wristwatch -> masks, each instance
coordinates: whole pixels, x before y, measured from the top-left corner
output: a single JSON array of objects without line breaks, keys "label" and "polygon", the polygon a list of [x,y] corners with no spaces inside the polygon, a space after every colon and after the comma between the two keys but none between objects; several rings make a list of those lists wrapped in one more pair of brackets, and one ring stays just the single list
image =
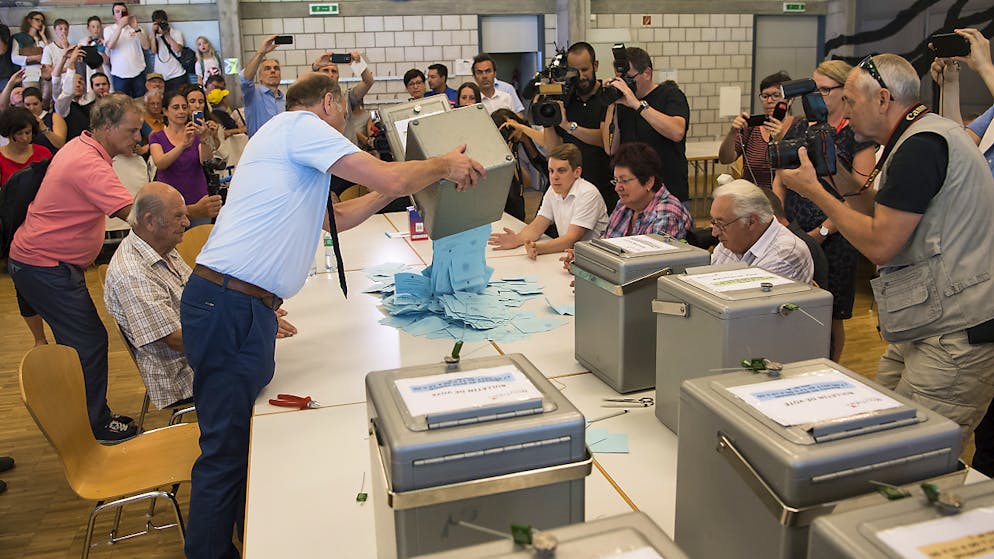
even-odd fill
[{"label": "wristwatch", "polygon": [[636,110],[636,114],[641,114],[649,105],[647,101],[643,100],[641,101],[640,102],[640,106]]},{"label": "wristwatch", "polygon": [[578,123],[574,121],[573,121],[569,123],[569,125],[567,131],[569,134],[573,134],[578,127]]},{"label": "wristwatch", "polygon": [[825,237],[829,236],[830,232],[828,228],[829,227],[822,226],[819,230],[819,234],[823,237]]}]

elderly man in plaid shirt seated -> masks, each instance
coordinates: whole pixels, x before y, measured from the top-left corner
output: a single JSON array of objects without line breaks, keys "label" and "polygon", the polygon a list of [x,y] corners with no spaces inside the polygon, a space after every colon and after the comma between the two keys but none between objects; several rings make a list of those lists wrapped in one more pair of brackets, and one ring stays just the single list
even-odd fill
[{"label": "elderly man in plaid shirt seated", "polygon": [[[121,243],[110,262],[104,287],[104,299],[108,310],[121,328],[133,350],[136,362],[152,403],[159,409],[190,403],[193,398],[193,372],[185,356],[180,321],[180,299],[191,270],[175,249],[189,225],[185,203],[179,191],[164,183],[154,181],[139,189],[128,220],[133,230]],[[292,336],[297,330],[282,318],[286,311],[278,311],[279,321],[278,338]]]}]

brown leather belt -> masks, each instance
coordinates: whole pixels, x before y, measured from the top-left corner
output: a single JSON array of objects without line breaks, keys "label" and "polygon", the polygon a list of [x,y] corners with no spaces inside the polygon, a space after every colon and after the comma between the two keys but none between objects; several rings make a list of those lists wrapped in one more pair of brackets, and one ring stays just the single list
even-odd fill
[{"label": "brown leather belt", "polygon": [[282,304],[283,300],[279,297],[264,289],[236,278],[232,276],[223,274],[200,264],[196,264],[193,273],[219,286],[225,286],[229,289],[254,297],[263,302],[266,306],[275,310],[279,308]]}]

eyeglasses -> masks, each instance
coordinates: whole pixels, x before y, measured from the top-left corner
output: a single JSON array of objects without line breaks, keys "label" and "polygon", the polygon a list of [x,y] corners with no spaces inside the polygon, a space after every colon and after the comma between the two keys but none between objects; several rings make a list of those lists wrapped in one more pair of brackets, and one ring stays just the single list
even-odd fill
[{"label": "eyeglasses", "polygon": [[623,185],[637,180],[637,177],[625,177],[621,178],[614,178],[609,181],[614,187],[620,184]]},{"label": "eyeglasses", "polygon": [[885,83],[878,69],[872,59],[872,55],[871,55],[864,58],[856,67],[866,70],[877,82],[882,89],[889,89]]},{"label": "eyeglasses", "polygon": [[730,225],[741,219],[746,216],[740,216],[726,223],[720,221],[713,218],[710,221],[711,226],[717,228],[720,232],[724,233],[729,225]]},{"label": "eyeglasses", "polygon": [[760,93],[759,98],[763,100],[779,100],[783,98],[781,91],[777,91],[772,93]]},{"label": "eyeglasses", "polygon": [[818,90],[821,94],[823,96],[827,96],[834,90],[839,89],[843,87],[842,85],[837,85],[839,86],[827,87],[819,87]]},{"label": "eyeglasses", "polygon": [[40,22],[44,22],[45,21],[44,17],[40,16],[35,16],[31,18],[34,21]]},{"label": "eyeglasses", "polygon": [[422,80],[418,79],[416,80],[412,80],[406,84],[406,87],[417,86],[425,85],[423,84],[426,83]]}]

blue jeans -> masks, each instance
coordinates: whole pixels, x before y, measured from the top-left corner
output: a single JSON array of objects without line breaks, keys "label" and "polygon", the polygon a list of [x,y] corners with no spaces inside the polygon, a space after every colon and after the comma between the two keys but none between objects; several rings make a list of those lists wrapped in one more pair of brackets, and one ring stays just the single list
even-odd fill
[{"label": "blue jeans", "polygon": [[108,370],[108,337],[85,283],[84,270],[78,266],[62,263],[54,267],[42,267],[30,265],[9,258],[8,267],[17,291],[30,306],[50,325],[57,343],[75,348],[79,355],[85,384],[87,411],[91,427],[96,434],[111,421],[111,413],[106,401]]},{"label": "blue jeans", "polygon": [[181,298],[181,320],[184,346],[189,363],[194,371],[194,397],[201,434],[200,439],[201,455],[194,464],[185,551],[188,558],[239,557],[231,539],[235,523],[243,528],[250,424],[253,406],[259,393],[272,379],[275,366],[274,358],[277,323],[275,313],[258,299],[214,284],[196,275],[191,275]]},{"label": "blue jeans", "polygon": [[123,93],[133,98],[143,97],[146,92],[146,88],[145,84],[147,72],[143,71],[136,76],[129,78],[122,78],[115,75],[111,76],[114,91],[118,93]]}]

